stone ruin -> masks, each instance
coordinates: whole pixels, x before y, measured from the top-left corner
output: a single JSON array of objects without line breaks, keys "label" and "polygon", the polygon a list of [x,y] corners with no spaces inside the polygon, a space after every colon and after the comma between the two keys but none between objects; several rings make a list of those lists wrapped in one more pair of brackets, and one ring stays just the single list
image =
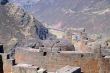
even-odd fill
[{"label": "stone ruin", "polygon": [[[8,4],[0,7],[0,17],[5,17],[1,19],[0,20],[1,23],[0,28],[0,73],[109,73],[110,71],[110,40],[108,39],[102,39],[101,37],[97,36],[89,37],[85,30],[86,29],[81,28],[77,29],[73,28],[68,28],[63,38],[62,39],[58,39],[54,37],[55,36],[50,33],[48,33],[48,29],[43,26],[40,22],[36,20],[33,16],[26,13],[21,9],[11,4],[12,5]],[[15,12],[13,11],[14,9],[15,11]],[[2,14],[3,12],[4,14],[4,15]],[[7,29],[7,30],[5,29],[6,27]]]},{"label": "stone ruin", "polygon": [[[83,73],[81,72],[86,73],[106,73],[110,72],[109,67],[110,69],[110,55],[105,52],[106,51],[101,51],[100,48],[98,48],[93,52],[84,52],[86,53],[75,51],[51,51],[47,49],[49,48],[41,47],[37,49],[35,49],[27,47],[18,47],[15,49],[15,53],[14,57],[10,57],[8,53],[2,53],[1,51],[0,55],[1,59],[0,61],[1,65],[1,73],[3,70],[3,73],[31,73],[29,72],[34,73]],[[3,49],[2,47],[1,49]]]}]

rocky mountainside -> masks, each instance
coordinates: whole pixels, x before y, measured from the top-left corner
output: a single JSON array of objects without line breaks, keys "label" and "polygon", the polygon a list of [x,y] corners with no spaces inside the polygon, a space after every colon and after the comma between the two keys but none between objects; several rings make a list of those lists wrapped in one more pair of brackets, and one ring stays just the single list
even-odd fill
[{"label": "rocky mountainside", "polygon": [[28,0],[9,0],[12,2],[17,4],[21,6],[26,10],[32,12],[34,14],[43,22],[51,25],[55,28],[67,29],[65,28],[70,27],[82,27],[86,28],[89,33],[99,33],[105,35],[110,35],[110,26],[109,28],[110,24],[109,25],[110,21],[110,0],[30,0],[32,1]]},{"label": "rocky mountainside", "polygon": [[[32,47],[36,47],[40,45],[40,40],[44,40],[45,39],[49,36],[48,29],[43,26],[38,20],[31,15],[27,13],[22,9],[12,4],[8,4],[6,5],[0,5],[0,44],[3,44],[5,49],[5,52],[8,52],[15,47],[19,46]],[[47,33],[42,33],[45,32]]]}]

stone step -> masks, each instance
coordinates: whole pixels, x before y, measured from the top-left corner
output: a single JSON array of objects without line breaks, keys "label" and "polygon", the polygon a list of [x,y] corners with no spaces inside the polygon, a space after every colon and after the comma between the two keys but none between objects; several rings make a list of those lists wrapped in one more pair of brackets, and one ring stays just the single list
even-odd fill
[{"label": "stone step", "polygon": [[41,67],[38,71],[38,73],[47,73],[47,70],[42,68]]},{"label": "stone step", "polygon": [[35,69],[39,70],[39,68],[40,67],[36,66],[29,64],[18,64],[14,66],[19,67],[30,68],[37,68]]},{"label": "stone step", "polygon": [[[12,69],[12,73],[39,73],[37,72],[39,69],[39,67],[29,64],[16,64],[18,65],[14,65]],[[20,72],[21,71],[23,72]]]},{"label": "stone step", "polygon": [[66,66],[56,71],[56,73],[81,73],[81,68],[79,67],[74,67],[67,65],[69,66]]},{"label": "stone step", "polygon": [[107,59],[110,59],[110,56],[106,56],[103,58]]}]

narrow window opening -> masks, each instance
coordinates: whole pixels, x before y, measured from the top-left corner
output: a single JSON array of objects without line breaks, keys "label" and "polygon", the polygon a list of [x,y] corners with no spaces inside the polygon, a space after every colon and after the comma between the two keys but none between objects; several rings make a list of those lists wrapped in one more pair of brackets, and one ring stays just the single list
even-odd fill
[{"label": "narrow window opening", "polygon": [[0,53],[4,53],[3,45],[0,44]]},{"label": "narrow window opening", "polygon": [[8,53],[7,58],[8,59],[10,59],[10,55]]},{"label": "narrow window opening", "polygon": [[83,53],[82,55],[81,53],[81,57],[84,57]]},{"label": "narrow window opening", "polygon": [[44,51],[43,56],[46,56],[47,54],[47,52],[45,52]]}]

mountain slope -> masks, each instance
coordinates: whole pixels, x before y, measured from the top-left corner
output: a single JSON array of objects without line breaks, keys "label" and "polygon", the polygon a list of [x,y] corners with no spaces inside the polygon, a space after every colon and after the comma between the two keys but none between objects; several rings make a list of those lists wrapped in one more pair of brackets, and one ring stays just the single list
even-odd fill
[{"label": "mountain slope", "polygon": [[[5,49],[5,52],[9,52],[12,49],[18,46],[32,47],[34,46],[38,47],[40,44],[40,40],[42,40],[42,35],[43,36],[48,35],[48,33],[44,34],[39,33],[42,32],[44,30],[49,30],[43,26],[40,22],[31,15],[27,13],[22,9],[12,4],[8,4],[6,5],[0,5],[0,44],[4,44],[3,45]],[[48,38],[46,37],[47,38],[43,38],[44,39]]]},{"label": "mountain slope", "polygon": [[59,25],[62,30],[67,28],[68,27],[83,27],[87,29],[87,32],[92,33],[99,33],[105,35],[110,35],[110,26],[109,28],[110,24],[109,25],[110,21],[110,0],[31,0],[33,1],[27,0],[23,1],[19,0],[19,2],[16,1],[18,0],[12,1],[14,0],[10,1],[18,4],[19,4],[19,5],[24,7],[24,9],[31,12],[37,16],[37,18],[38,18],[43,22],[53,26],[54,27],[58,26]]}]

